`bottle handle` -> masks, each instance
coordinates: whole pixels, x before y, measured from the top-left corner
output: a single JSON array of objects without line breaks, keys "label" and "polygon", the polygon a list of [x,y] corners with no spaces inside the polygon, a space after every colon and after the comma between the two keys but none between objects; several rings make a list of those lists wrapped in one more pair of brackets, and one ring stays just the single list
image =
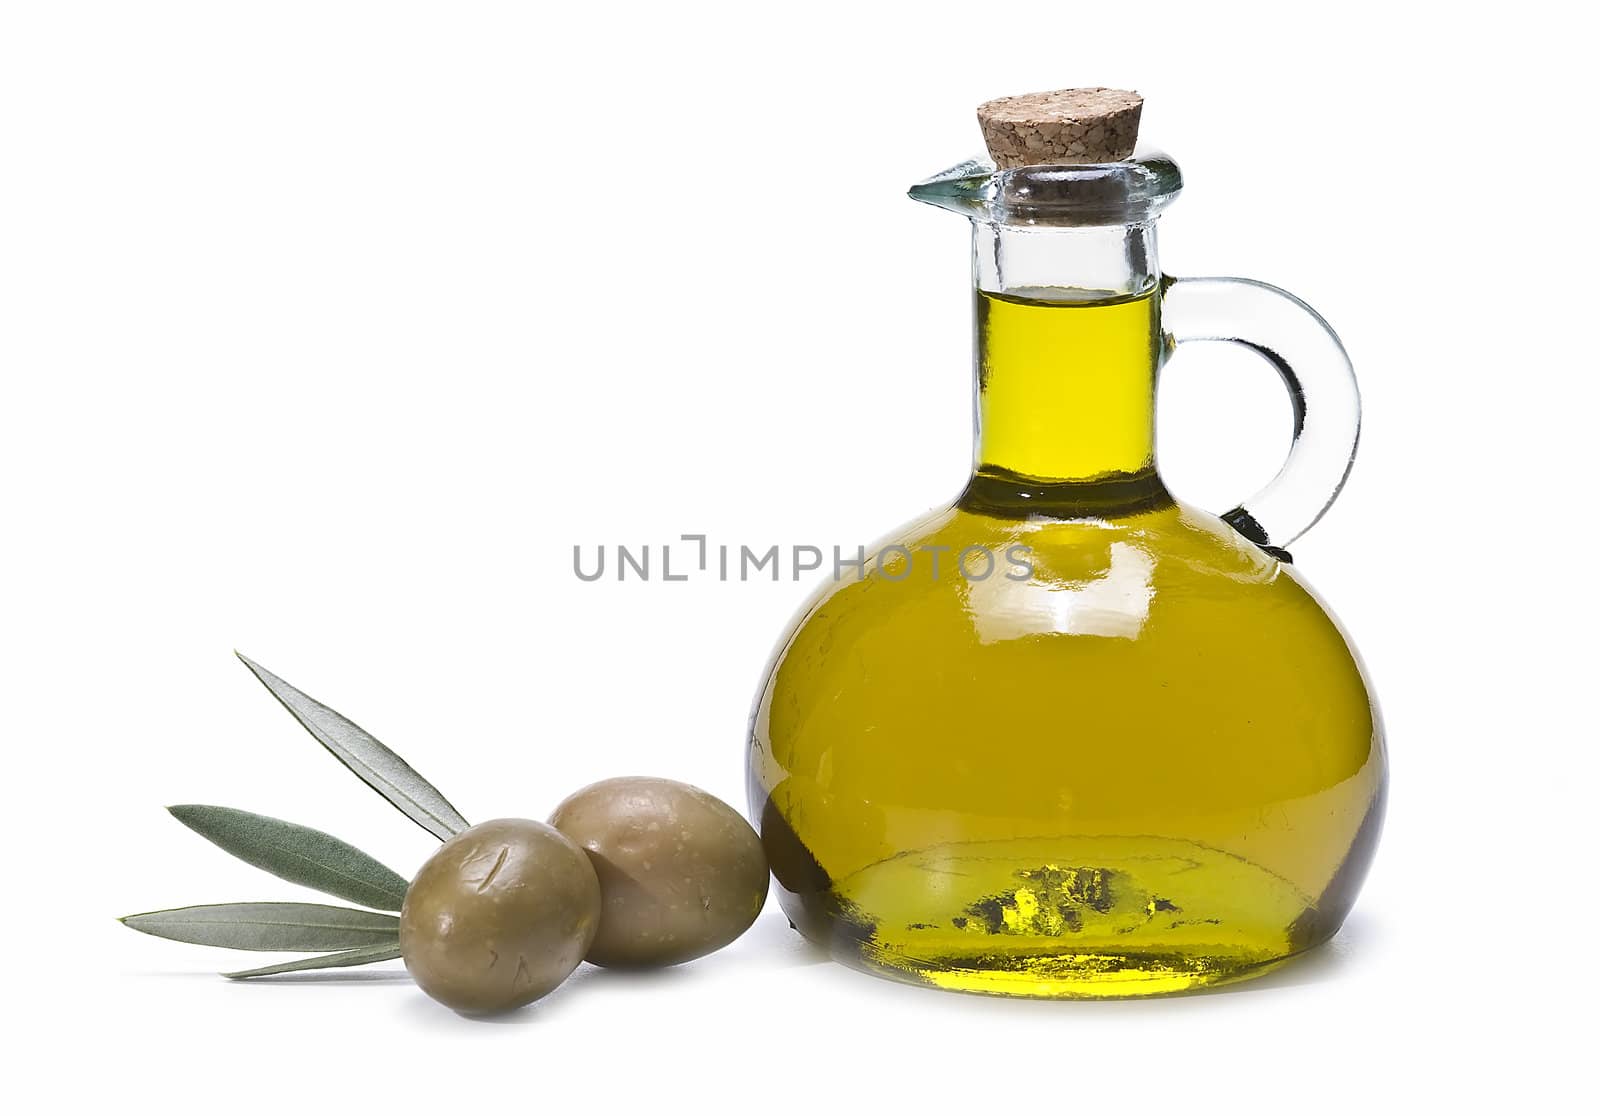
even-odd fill
[{"label": "bottle handle", "polygon": [[1244,503],[1221,516],[1234,529],[1264,549],[1288,560],[1286,548],[1319,520],[1337,496],[1352,466],[1359,436],[1360,400],[1353,369],[1338,336],[1315,310],[1288,292],[1261,282],[1235,278],[1166,278],[1161,306],[1162,328],[1169,346],[1198,340],[1220,340],[1245,345],[1270,360],[1291,395],[1294,420],[1293,440],[1286,461],[1269,484]]}]

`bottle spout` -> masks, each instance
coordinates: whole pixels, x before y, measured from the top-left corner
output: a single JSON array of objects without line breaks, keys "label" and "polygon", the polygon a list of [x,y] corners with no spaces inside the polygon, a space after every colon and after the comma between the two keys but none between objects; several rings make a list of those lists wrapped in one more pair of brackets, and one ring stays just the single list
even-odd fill
[{"label": "bottle spout", "polygon": [[907,193],[911,199],[975,219],[986,219],[992,195],[991,185],[996,169],[993,163],[983,158],[971,158],[955,165],[911,186]]}]

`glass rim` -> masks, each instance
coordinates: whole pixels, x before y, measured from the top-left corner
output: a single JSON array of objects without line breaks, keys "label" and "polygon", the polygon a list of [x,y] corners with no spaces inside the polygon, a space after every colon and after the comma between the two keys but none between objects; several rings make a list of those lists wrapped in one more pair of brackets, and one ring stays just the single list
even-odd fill
[{"label": "glass rim", "polygon": [[1177,197],[1183,186],[1181,171],[1173,158],[1155,149],[1141,148],[1127,159],[1109,163],[1025,166],[1000,171],[987,157],[966,160],[912,186],[907,193],[913,199],[989,224],[1012,226],[1074,226],[1142,223],[1154,217]]}]

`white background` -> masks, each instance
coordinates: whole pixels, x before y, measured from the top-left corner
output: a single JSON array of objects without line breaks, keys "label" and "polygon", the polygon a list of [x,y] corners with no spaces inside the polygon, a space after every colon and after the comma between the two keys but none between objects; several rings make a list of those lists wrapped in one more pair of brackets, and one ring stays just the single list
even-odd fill
[{"label": "white background", "polygon": [[[449,1108],[877,1111],[1380,1111],[1402,1101],[1543,1107],[1593,1094],[1580,1034],[1595,992],[1592,432],[1592,65],[1587,36],[1550,6],[1390,5],[867,4],[57,3],[7,3],[0,27],[0,455],[4,473],[5,924],[11,1091],[138,1112]],[[748,936],[720,955],[652,977],[582,970],[556,995],[498,1024],[465,1022],[424,998],[400,972],[246,987],[214,976],[240,956],[133,935],[113,915],[191,902],[306,897],[207,846],[160,810],[179,801],[233,804],[332,830],[409,873],[432,843],[324,755],[231,657],[234,646],[366,725],[441,786],[469,817],[543,816],[569,791],[605,775],[651,772],[696,782],[742,807],[745,718],[768,654],[807,584],[578,583],[572,545],[665,543],[688,531],[732,544],[863,543],[955,494],[970,452],[970,346],[964,222],[904,200],[905,186],[979,149],[972,106],[995,95],[1073,84],[1121,84],[1147,95],[1144,135],[1180,158],[1190,186],[1162,223],[1163,263],[1171,273],[1257,276],[1296,291],[1336,324],[1357,364],[1367,406],[1362,450],[1346,494],[1294,554],[1362,647],[1385,709],[1394,771],[1389,828],[1357,911],[1331,948],[1278,974],[1232,990],[1147,1003],[1015,1003],[891,986],[815,960],[771,904]],[[1161,407],[1163,469],[1179,494],[1220,511],[1261,485],[1285,450],[1289,410],[1271,373],[1243,352],[1183,353],[1168,367]]]}]

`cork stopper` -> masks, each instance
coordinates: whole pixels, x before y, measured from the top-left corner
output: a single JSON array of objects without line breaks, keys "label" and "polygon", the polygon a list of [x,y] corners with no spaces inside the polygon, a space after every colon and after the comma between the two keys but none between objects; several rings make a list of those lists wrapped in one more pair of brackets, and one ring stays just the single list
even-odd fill
[{"label": "cork stopper", "polygon": [[1138,93],[1095,87],[1048,91],[999,98],[980,105],[976,113],[991,157],[1000,170],[1025,166],[1102,163],[1127,159],[1134,151],[1143,101]]}]

